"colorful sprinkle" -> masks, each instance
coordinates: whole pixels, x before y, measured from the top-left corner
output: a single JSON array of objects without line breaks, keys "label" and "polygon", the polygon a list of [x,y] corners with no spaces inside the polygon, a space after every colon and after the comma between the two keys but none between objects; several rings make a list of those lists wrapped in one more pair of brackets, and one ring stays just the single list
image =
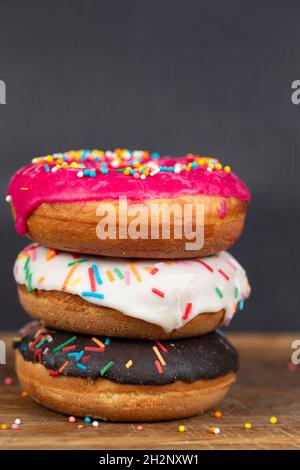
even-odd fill
[{"label": "colorful sprinkle", "polygon": [[84,291],[83,293],[82,291],[82,296],[85,297],[92,297],[102,299],[104,299],[104,294],[94,292],[90,292]]},{"label": "colorful sprinkle", "polygon": [[124,275],[123,274],[119,268],[114,268],[114,271],[121,280],[124,279]]},{"label": "colorful sprinkle", "polygon": [[97,281],[98,285],[101,285],[103,282],[98,269],[95,263],[94,265],[93,263],[92,267],[96,281]]},{"label": "colorful sprinkle", "polygon": [[180,425],[179,427],[178,425],[178,431],[182,433],[185,432],[186,432],[186,427],[184,425]]},{"label": "colorful sprinkle", "polygon": [[110,282],[113,282],[115,280],[113,275],[111,271],[109,269],[106,273],[108,278]]},{"label": "colorful sprinkle", "polygon": [[80,264],[81,263],[87,262],[87,260],[85,259],[78,259],[73,262],[68,263],[68,267],[70,267],[78,263]]},{"label": "colorful sprinkle", "polygon": [[168,349],[163,346],[159,341],[155,341],[157,345],[162,351],[162,352],[167,353],[168,351]]},{"label": "colorful sprinkle", "polygon": [[138,282],[142,282],[140,281],[142,280],[140,275],[136,267],[132,264],[130,264],[129,267],[132,273]]},{"label": "colorful sprinkle", "polygon": [[62,349],[67,346],[71,343],[75,341],[78,338],[75,336],[73,336],[63,343],[55,348],[53,351],[54,353],[58,352]]},{"label": "colorful sprinkle", "polygon": [[78,264],[72,264],[72,266],[65,279],[63,283],[62,290],[64,290],[66,289],[71,278],[73,274],[78,267]]},{"label": "colorful sprinkle", "polygon": [[96,291],[95,280],[94,274],[94,270],[90,267],[88,270],[89,277],[90,281],[91,291],[94,292]]},{"label": "colorful sprinkle", "polygon": [[101,348],[105,348],[105,345],[98,339],[94,337],[91,339],[91,340]]},{"label": "colorful sprinkle", "polygon": [[229,276],[221,269],[219,269],[218,272],[228,281],[230,280]]},{"label": "colorful sprinkle", "polygon": [[69,363],[68,359],[59,369],[59,373],[63,374],[62,373],[66,368],[69,364]]},{"label": "colorful sprinkle", "polygon": [[202,260],[198,259],[194,259],[193,261],[198,263],[205,267],[207,269],[211,272],[213,272],[213,268],[210,267],[212,266],[210,266]]},{"label": "colorful sprinkle", "polygon": [[182,317],[183,320],[187,320],[192,310],[192,304],[190,301],[186,306],[185,311]]},{"label": "colorful sprinkle", "polygon": [[128,360],[128,361],[125,365],[125,366],[127,369],[131,367],[132,367],[133,363],[133,361],[132,360]]},{"label": "colorful sprinkle", "polygon": [[153,346],[153,348],[152,348],[158,359],[162,366],[166,366],[166,363],[164,359],[158,349],[157,346]]},{"label": "colorful sprinkle", "polygon": [[103,376],[106,374],[113,365],[114,364],[113,361],[111,361],[103,367],[100,371],[100,375]]},{"label": "colorful sprinkle", "polygon": [[222,298],[223,298],[223,295],[221,291],[217,286],[215,289],[215,290],[219,297]]},{"label": "colorful sprinkle", "polygon": [[154,362],[157,369],[159,373],[159,374],[163,374],[163,369],[159,360],[155,360]]},{"label": "colorful sprinkle", "polygon": [[164,292],[161,291],[155,288],[152,288],[152,292],[157,295],[163,298],[164,296],[165,298],[165,296]]}]

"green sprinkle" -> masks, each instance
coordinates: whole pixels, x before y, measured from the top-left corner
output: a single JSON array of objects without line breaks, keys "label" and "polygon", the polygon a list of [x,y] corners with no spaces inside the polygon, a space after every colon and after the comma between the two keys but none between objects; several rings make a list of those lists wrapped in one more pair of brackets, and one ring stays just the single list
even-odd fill
[{"label": "green sprinkle", "polygon": [[46,338],[42,338],[40,342],[36,344],[35,349],[37,349],[43,345],[47,340],[48,342],[48,339]]},{"label": "green sprinkle", "polygon": [[87,261],[86,259],[79,259],[77,260],[73,261],[75,262],[70,262],[68,265],[68,267],[70,267],[78,263],[88,262]]},{"label": "green sprinkle", "polygon": [[124,276],[122,272],[121,272],[119,268],[114,268],[114,272],[116,273],[119,278],[120,279],[124,279]]},{"label": "green sprinkle", "polygon": [[32,273],[30,273],[32,272],[28,273],[28,283],[27,288],[29,293],[31,293],[33,289],[32,288]]},{"label": "green sprinkle", "polygon": [[238,293],[239,291],[238,287],[234,287],[234,298],[237,298],[238,297]]},{"label": "green sprinkle", "polygon": [[55,353],[59,351],[69,344],[77,339],[76,335],[75,337],[74,335],[73,337],[63,343],[55,348],[53,351],[53,353]]},{"label": "green sprinkle", "polygon": [[217,294],[218,294],[220,298],[223,298],[223,295],[221,291],[217,286],[215,289]]},{"label": "green sprinkle", "polygon": [[24,265],[24,269],[25,271],[29,268],[28,267],[30,261],[30,257],[28,256],[26,261]]},{"label": "green sprinkle", "polygon": [[102,376],[105,375],[108,370],[115,364],[113,363],[115,362],[111,361],[103,367],[100,372],[101,377]]}]

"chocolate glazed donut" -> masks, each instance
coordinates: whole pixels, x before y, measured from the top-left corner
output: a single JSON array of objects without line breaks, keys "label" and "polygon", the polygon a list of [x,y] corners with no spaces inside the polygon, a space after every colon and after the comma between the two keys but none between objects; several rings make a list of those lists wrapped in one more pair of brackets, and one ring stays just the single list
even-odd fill
[{"label": "chocolate glazed donut", "polygon": [[234,380],[238,365],[238,353],[223,336],[215,332],[196,338],[158,342],[99,337],[79,335],[41,328],[38,323],[31,323],[21,332],[21,336],[15,346],[18,350],[16,360],[18,377],[21,383],[28,391],[34,399],[48,407],[66,413],[73,413],[80,416],[92,416],[104,419],[127,421],[137,420],[152,421],[192,416],[212,406],[223,397]]}]

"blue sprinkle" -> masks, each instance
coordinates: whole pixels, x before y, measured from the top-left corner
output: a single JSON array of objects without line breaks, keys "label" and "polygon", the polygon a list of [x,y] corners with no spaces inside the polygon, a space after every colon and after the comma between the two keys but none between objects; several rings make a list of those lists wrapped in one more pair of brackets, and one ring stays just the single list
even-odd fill
[{"label": "blue sprinkle", "polygon": [[101,285],[103,282],[98,269],[96,265],[94,264],[93,263],[92,268],[93,272],[95,277],[98,284]]},{"label": "blue sprinkle", "polygon": [[198,167],[198,163],[196,162],[192,162],[191,165],[192,168],[197,168]]},{"label": "blue sprinkle", "polygon": [[108,169],[104,168],[102,168],[101,173],[103,174],[107,174],[108,173]]},{"label": "blue sprinkle", "polygon": [[238,303],[238,309],[241,310],[244,308],[244,301],[242,298]]},{"label": "blue sprinkle", "polygon": [[90,174],[90,170],[88,169],[84,169],[83,173],[85,177],[86,176],[89,176]]},{"label": "blue sprinkle", "polygon": [[83,357],[84,353],[83,349],[82,351],[78,352],[72,352],[68,353],[68,357],[74,357],[76,361],[78,361]]},{"label": "blue sprinkle", "polygon": [[91,170],[90,173],[90,175],[88,176],[92,177],[96,177],[96,171],[95,170]]},{"label": "blue sprinkle", "polygon": [[85,423],[91,423],[91,418],[89,417],[85,417],[84,420]]},{"label": "blue sprinkle", "polygon": [[157,152],[153,152],[155,153],[152,153],[151,157],[154,159],[159,159],[160,157],[160,156]]},{"label": "blue sprinkle", "polygon": [[84,370],[88,369],[86,368],[88,367],[80,363],[77,363],[76,365],[79,369]]},{"label": "blue sprinkle", "polygon": [[105,339],[105,343],[103,343],[107,346],[110,345],[110,337],[108,337]]},{"label": "blue sprinkle", "polygon": [[51,171],[50,170],[50,168],[48,164],[45,164],[44,167],[47,172]]},{"label": "blue sprinkle", "polygon": [[92,297],[102,299],[104,298],[104,295],[100,293],[84,291],[83,293],[82,291],[82,296],[85,297]]}]

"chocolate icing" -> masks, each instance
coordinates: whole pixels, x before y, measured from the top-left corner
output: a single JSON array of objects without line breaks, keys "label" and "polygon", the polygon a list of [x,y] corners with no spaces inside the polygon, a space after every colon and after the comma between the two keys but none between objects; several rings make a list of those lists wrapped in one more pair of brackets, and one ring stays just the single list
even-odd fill
[{"label": "chocolate icing", "polygon": [[[62,372],[63,375],[93,379],[98,379],[102,376],[100,371],[113,360],[113,364],[103,375],[107,379],[121,383],[134,384],[153,385],[169,384],[179,380],[189,382],[193,382],[200,379],[212,379],[223,376],[238,369],[238,353],[222,334],[214,332],[195,338],[163,341],[159,344],[149,340],[134,340],[115,338],[97,337],[98,340],[106,345],[104,350],[86,351],[85,347],[99,347],[89,335],[74,334],[51,329],[44,329],[35,337],[36,332],[42,327],[36,322],[32,322],[20,331],[20,340],[14,343],[14,347],[18,348],[24,359],[33,362],[40,362],[48,369],[52,371],[58,371],[68,360],[69,362]],[[158,359],[152,347],[156,346],[166,363],[164,367],[158,366],[164,372],[160,374],[155,363]],[[66,351],[61,350],[54,352],[57,347],[74,337],[77,336],[67,347],[77,345],[74,349]],[[81,357],[68,356],[68,353],[81,352]],[[128,369],[124,366],[131,360],[133,365]],[[91,356],[86,361],[81,358]],[[165,347],[169,352],[163,352]],[[85,366],[80,368],[78,364]]]}]

